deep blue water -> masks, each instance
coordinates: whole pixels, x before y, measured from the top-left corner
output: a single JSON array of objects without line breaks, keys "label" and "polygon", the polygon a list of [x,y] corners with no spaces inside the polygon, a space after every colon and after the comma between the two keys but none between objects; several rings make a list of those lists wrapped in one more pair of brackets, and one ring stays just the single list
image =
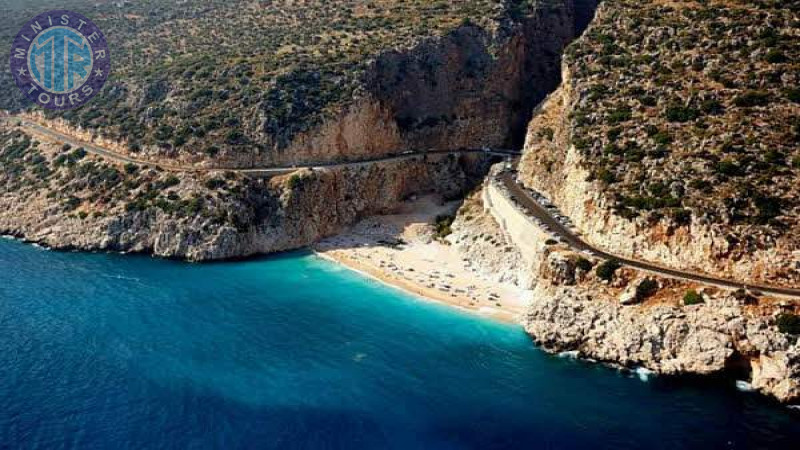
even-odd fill
[{"label": "deep blue water", "polygon": [[661,380],[645,382],[613,370],[545,355],[534,347],[520,328],[477,318],[412,298],[303,253],[245,262],[195,265],[139,257],[50,252],[7,240],[0,241],[0,448],[144,449],[149,448],[340,448],[344,449],[645,448],[787,448],[800,442],[800,421],[784,408],[727,387],[695,386]]}]

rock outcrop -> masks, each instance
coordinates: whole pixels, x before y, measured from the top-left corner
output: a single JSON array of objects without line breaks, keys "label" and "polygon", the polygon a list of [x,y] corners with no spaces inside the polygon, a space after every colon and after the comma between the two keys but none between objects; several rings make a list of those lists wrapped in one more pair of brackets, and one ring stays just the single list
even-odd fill
[{"label": "rock outcrop", "polygon": [[800,344],[796,338],[782,333],[777,328],[775,318],[780,312],[794,312],[798,308],[790,302],[757,299],[748,302],[736,295],[712,289],[700,290],[704,303],[688,306],[684,304],[684,294],[697,287],[687,283],[645,275],[628,268],[620,269],[610,283],[599,278],[594,269],[599,262],[576,253],[553,239],[508,198],[504,201],[502,188],[492,185],[498,182],[491,176],[479,192],[473,195],[460,210],[454,223],[451,240],[470,262],[477,275],[494,279],[510,280],[530,289],[533,297],[521,321],[526,330],[543,349],[554,353],[574,352],[583,357],[630,369],[643,368],[662,375],[721,375],[747,379],[754,389],[788,404],[800,401]]},{"label": "rock outcrop", "polygon": [[693,374],[705,375],[730,373],[750,377],[750,383],[754,388],[783,402],[797,402],[800,398],[800,345],[770,326],[770,318],[747,312],[741,304],[727,295],[716,296],[704,305],[686,307],[670,304],[631,306],[622,305],[591,289],[552,285],[542,281],[534,291],[534,299],[523,322],[527,332],[544,348],[553,352],[577,351],[580,356],[629,368],[644,367],[658,374],[673,375]]},{"label": "rock outcrop", "polygon": [[[422,160],[320,170],[267,181],[245,179],[221,173],[166,173],[95,160],[81,160],[67,151],[33,149],[22,159],[8,148],[25,140],[20,137],[9,137],[6,158],[16,168],[1,176],[0,231],[58,248],[151,252],[160,256],[198,260],[226,259],[302,247],[342,229],[362,216],[389,209],[409,194],[436,191],[450,197],[475,183],[474,175],[484,175],[487,168],[466,159],[454,160],[432,155]],[[358,95],[312,128],[264,133],[267,120],[256,112],[239,119],[250,142],[199,151],[166,146],[139,145],[106,136],[95,127],[75,128],[74,122],[37,114],[28,117],[68,134],[141,161],[154,162],[169,168],[238,168],[306,165],[378,158],[411,150],[450,150],[462,148],[509,147],[520,141],[534,105],[558,85],[561,52],[586,23],[596,4],[590,0],[566,0],[528,8],[520,17],[500,19],[492,29],[465,22],[446,34],[380,53],[364,70]],[[171,102],[168,84],[161,83],[154,87],[159,101]],[[313,76],[307,83],[320,81]]]},{"label": "rock outcrop", "polygon": [[[481,26],[468,21],[442,35],[413,41],[387,44],[383,51],[365,58],[347,75],[332,75],[325,72],[289,74],[287,82],[298,92],[283,93],[267,107],[240,105],[240,116],[230,121],[240,123],[242,137],[216,143],[219,132],[215,131],[192,145],[134,142],[111,126],[96,127],[89,121],[40,116],[40,121],[77,128],[76,133],[139,159],[155,162],[206,167],[237,168],[328,163],[379,157],[409,150],[449,150],[461,148],[520,148],[534,106],[558,86],[562,51],[585,27],[596,6],[595,0],[560,0],[555,2],[530,2],[530,11],[511,17],[506,3],[498,10],[507,11],[491,21],[492,26]],[[318,84],[330,85],[341,91],[343,84],[353,84],[352,93],[332,105],[320,104],[317,111],[305,111]],[[169,91],[168,83],[156,90],[164,90],[162,102],[183,112],[186,90]],[[299,114],[296,120],[281,127],[270,122],[275,110]],[[151,129],[162,125],[177,129],[179,125],[165,118],[163,125],[149,116],[143,119]],[[128,99],[115,107],[145,95],[148,89],[138,89],[136,94],[123,90],[118,94]],[[213,142],[215,150],[210,154],[206,147]],[[166,106],[155,103],[152,109],[157,110]]]},{"label": "rock outcrop", "polygon": [[[0,194],[0,234],[9,234],[58,249],[100,250],[151,253],[157,256],[202,261],[237,258],[304,247],[323,237],[334,234],[364,216],[390,211],[412,194],[436,192],[447,198],[461,197],[476,181],[483,169],[481,156],[432,155],[408,160],[300,171],[293,174],[264,180],[223,173],[173,175],[141,169],[131,175],[87,157],[70,167],[61,167],[42,180],[32,172],[18,173],[5,181],[18,187],[16,191]],[[50,151],[64,157],[54,145],[41,143],[31,149],[28,158],[43,158]]]},{"label": "rock outcrop", "polygon": [[[792,152],[792,133],[782,131],[784,114],[797,115],[797,106],[774,95],[775,107],[742,112],[735,89],[723,88],[686,67],[673,69],[667,83],[658,73],[632,74],[630,66],[614,65],[615,58],[638,61],[681,61],[698,46],[708,46],[709,58],[726,59],[716,47],[719,43],[674,37],[674,20],[688,20],[682,14],[702,14],[655,2],[620,2],[603,3],[586,34],[572,46],[563,66],[562,85],[539,106],[528,129],[524,155],[518,169],[523,184],[544,194],[578,225],[586,240],[612,253],[737,279],[789,286],[800,285],[798,209],[791,206],[796,200],[796,169],[793,173],[782,157],[759,162],[768,149],[740,158],[753,164],[732,177],[720,175],[717,163],[755,143],[774,139],[787,155]],[[690,105],[692,92],[702,91],[727,105],[726,114],[715,113],[695,122],[681,122],[664,97],[686,96],[681,102]],[[722,7],[729,27],[745,37],[755,32],[747,2]],[[790,79],[773,79],[764,74],[775,68],[762,61],[749,62],[758,69],[759,85],[778,91],[790,88]],[[756,201],[762,209],[772,204],[770,196],[784,197],[775,221],[744,207]],[[743,129],[753,129],[765,136],[749,137],[747,145],[732,144]],[[642,26],[646,26],[664,36],[640,42]],[[752,113],[765,125],[749,125],[746,120]],[[733,64],[728,64],[729,76],[739,76]],[[730,183],[741,187],[737,192],[724,187]],[[619,31],[614,45],[607,41]]]},{"label": "rock outcrop", "polygon": [[[670,170],[687,166],[695,155],[684,155],[691,148],[640,152],[645,130],[663,145],[684,141],[689,146],[699,130],[724,129],[744,116],[733,114],[709,127],[677,125],[662,117],[658,101],[642,97],[655,86],[680,96],[682,79],[665,86],[655,73],[642,86],[636,85],[643,77],[628,73],[632,52],[636,63],[651,61],[644,53],[667,61],[698,42],[684,39],[654,53],[660,41],[677,34],[661,22],[663,14],[678,18],[682,5],[624,1],[603,3],[585,35],[566,53],[561,86],[534,110],[517,175],[526,187],[544,194],[561,212],[572,220],[583,239],[608,252],[676,267],[717,274],[734,279],[766,282],[791,286],[800,282],[797,233],[770,234],[770,225],[750,226],[693,216],[709,199],[693,197],[679,180],[650,188],[650,179],[670,178]],[[534,294],[522,324],[535,341],[550,352],[574,352],[580,356],[631,369],[640,368],[664,375],[725,375],[747,380],[754,389],[788,404],[800,402],[800,347],[797,337],[780,331],[776,319],[780,313],[798,313],[798,304],[766,298],[755,299],[653,276],[625,268],[601,277],[595,269],[601,261],[573,252],[519,208],[497,180],[490,176],[477,198],[484,199],[480,206],[463,207],[453,226],[458,243],[480,242],[485,235],[512,248],[513,258],[486,257],[486,244],[457,246],[475,265],[475,273],[518,282]],[[633,207],[659,209],[661,202],[632,202],[612,191],[619,184],[643,197],[661,195],[665,206],[685,199],[695,210],[665,209],[671,214],[642,214]],[[640,45],[642,24],[653,27],[663,36]],[[631,25],[632,35],[615,41],[615,27]],[[796,211],[787,211],[780,220],[796,224]],[[619,139],[618,143],[596,151],[600,141]],[[778,161],[777,174],[786,175],[785,165]],[[713,87],[720,99],[732,96]],[[746,240],[734,238],[734,234],[750,233]],[[738,12],[730,13],[740,20],[751,20]],[[745,3],[725,7],[750,8]],[[690,168],[708,167],[697,161]],[[619,135],[630,140],[626,148]],[[786,112],[783,104],[776,115]]]}]

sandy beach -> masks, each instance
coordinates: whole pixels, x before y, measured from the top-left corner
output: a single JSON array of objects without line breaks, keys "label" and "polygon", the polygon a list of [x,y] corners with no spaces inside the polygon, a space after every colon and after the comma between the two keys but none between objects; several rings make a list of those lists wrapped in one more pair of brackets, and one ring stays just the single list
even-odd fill
[{"label": "sandy beach", "polygon": [[445,203],[435,196],[425,196],[408,202],[393,214],[373,217],[364,220],[340,235],[320,241],[313,249],[318,255],[375,278],[383,282],[427,299],[448,304],[484,316],[506,321],[513,321],[524,311],[526,291],[510,284],[502,284],[483,279],[469,268],[469,261],[463,259],[455,249],[445,242],[436,239],[433,224],[438,215],[454,214],[459,202]]}]

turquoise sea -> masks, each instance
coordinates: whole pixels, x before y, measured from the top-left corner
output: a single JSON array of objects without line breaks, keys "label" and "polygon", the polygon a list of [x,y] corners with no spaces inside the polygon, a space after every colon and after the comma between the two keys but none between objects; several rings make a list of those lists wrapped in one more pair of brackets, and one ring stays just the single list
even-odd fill
[{"label": "turquoise sea", "polygon": [[521,449],[544,448],[638,449],[799,448],[800,419],[788,409],[726,385],[655,379],[647,382],[607,368],[546,355],[535,348],[519,327],[483,319],[408,296],[302,252],[243,262],[197,265],[132,256],[51,252],[8,240],[0,240],[0,448],[151,449]]}]

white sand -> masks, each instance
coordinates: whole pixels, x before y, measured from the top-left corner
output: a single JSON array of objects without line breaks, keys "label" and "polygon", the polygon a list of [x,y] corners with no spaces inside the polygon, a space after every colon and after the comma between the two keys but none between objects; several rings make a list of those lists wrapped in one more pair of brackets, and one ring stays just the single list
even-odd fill
[{"label": "white sand", "polygon": [[510,284],[501,284],[483,279],[469,269],[466,263],[454,248],[433,238],[433,223],[438,215],[453,214],[459,203],[443,203],[435,196],[426,196],[409,202],[394,214],[369,218],[359,223],[346,233],[322,241],[314,247],[318,254],[387,283],[423,297],[455,306],[486,316],[513,322],[524,310],[526,291]]}]

